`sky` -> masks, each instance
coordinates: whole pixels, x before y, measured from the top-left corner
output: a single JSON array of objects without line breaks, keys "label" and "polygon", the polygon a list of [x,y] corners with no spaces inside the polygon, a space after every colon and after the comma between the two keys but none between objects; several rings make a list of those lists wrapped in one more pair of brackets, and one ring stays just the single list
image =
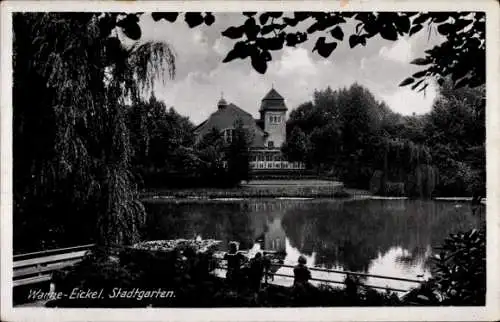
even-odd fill
[{"label": "sky", "polygon": [[[296,47],[284,47],[283,51],[272,51],[273,60],[269,63],[267,71],[263,76],[252,69],[250,59],[242,60],[238,59],[227,63],[221,62],[236,41],[222,36],[221,32],[230,26],[240,26],[246,18],[240,13],[214,13],[216,20],[211,26],[200,26],[190,29],[181,17],[174,23],[164,21],[154,22],[150,15],[142,15],[140,23],[143,33],[142,39],[162,41],[170,45],[176,56],[176,77],[163,83],[158,82],[154,90],[157,98],[183,115],[188,116],[194,124],[199,124],[217,109],[217,103],[221,96],[257,117],[261,100],[273,86],[284,98],[289,111],[312,99],[313,91],[329,87],[336,89],[349,86],[356,82],[368,88],[379,101],[384,101],[393,111],[406,115],[427,113],[430,109],[437,94],[437,88],[429,85],[425,94],[397,86],[401,81],[422,68],[408,63],[416,57],[423,57],[425,50],[431,48],[442,40],[435,31],[424,29],[410,38],[403,38],[396,41],[388,41],[376,36],[367,41],[367,45],[350,48],[346,36],[327,60],[312,50],[315,40],[320,35],[314,35],[306,42]],[[346,25],[344,29],[345,35],[352,26]]]}]

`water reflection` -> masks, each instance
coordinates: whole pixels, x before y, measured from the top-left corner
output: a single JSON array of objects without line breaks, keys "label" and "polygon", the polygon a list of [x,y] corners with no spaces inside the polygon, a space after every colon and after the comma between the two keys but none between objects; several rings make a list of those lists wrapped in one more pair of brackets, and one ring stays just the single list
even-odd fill
[{"label": "water reflection", "polygon": [[[150,239],[192,238],[198,236],[223,240],[225,249],[229,241],[236,240],[242,249],[250,249],[252,254],[263,249],[286,253],[284,264],[295,265],[300,254],[305,255],[310,266],[410,278],[429,277],[428,259],[434,246],[439,245],[449,233],[478,226],[480,219],[472,216],[469,204],[463,204],[459,207],[447,202],[396,200],[358,200],[350,201],[328,200],[260,200],[216,202],[201,201],[179,202],[166,201],[147,204],[149,216],[148,228],[145,234]],[[369,278],[366,283],[385,287],[387,281]],[[323,272],[313,272],[313,278],[333,278]],[[292,268],[281,268],[277,273],[292,274]],[[389,286],[406,288],[404,282],[394,282]],[[291,280],[282,278],[284,284],[291,285]],[[337,274],[339,282],[344,278]]]}]

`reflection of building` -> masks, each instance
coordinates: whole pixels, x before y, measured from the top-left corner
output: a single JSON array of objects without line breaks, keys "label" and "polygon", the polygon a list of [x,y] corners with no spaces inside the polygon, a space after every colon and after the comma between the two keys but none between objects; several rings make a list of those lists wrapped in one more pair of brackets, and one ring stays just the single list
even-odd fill
[{"label": "reflection of building", "polygon": [[229,144],[232,140],[234,133],[236,122],[240,121],[245,129],[250,132],[253,138],[251,144],[251,168],[256,169],[304,169],[304,164],[297,162],[288,162],[282,154],[280,149],[286,140],[286,116],[287,108],[285,104],[284,99],[273,87],[264,97],[261,102],[259,119],[254,119],[253,116],[232,103],[228,103],[222,98],[218,101],[217,111],[211,114],[209,118],[196,127],[194,131],[198,142],[201,138],[215,128],[223,135],[225,141]]},{"label": "reflection of building", "polygon": [[281,224],[281,217],[275,217],[268,225],[268,230],[265,235],[264,245],[264,249],[269,250],[280,252],[286,252],[286,235]]}]

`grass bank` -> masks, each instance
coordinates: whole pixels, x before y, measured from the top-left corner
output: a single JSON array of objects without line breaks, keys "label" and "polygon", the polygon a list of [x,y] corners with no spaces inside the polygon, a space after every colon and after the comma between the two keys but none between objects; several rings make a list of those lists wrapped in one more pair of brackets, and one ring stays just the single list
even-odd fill
[{"label": "grass bank", "polygon": [[350,191],[344,187],[341,183],[329,181],[313,180],[304,180],[303,182],[296,180],[284,180],[280,181],[257,181],[232,188],[202,188],[180,189],[165,188],[145,189],[141,194],[141,198],[145,199],[156,198],[177,198],[181,199],[186,198],[212,199],[221,198],[276,198],[280,197],[297,198],[342,198],[351,197],[355,191]]}]

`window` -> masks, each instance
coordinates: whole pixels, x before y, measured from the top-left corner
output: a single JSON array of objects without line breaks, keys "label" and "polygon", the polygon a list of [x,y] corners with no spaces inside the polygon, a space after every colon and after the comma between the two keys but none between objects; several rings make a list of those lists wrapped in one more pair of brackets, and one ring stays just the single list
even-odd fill
[{"label": "window", "polygon": [[225,141],[227,143],[231,143],[233,139],[235,129],[227,129],[223,131],[224,142]]},{"label": "window", "polygon": [[272,141],[268,141],[268,148],[274,148],[274,142]]},{"label": "window", "polygon": [[269,118],[269,122],[273,124],[279,124],[281,121],[281,116],[271,115]]}]

